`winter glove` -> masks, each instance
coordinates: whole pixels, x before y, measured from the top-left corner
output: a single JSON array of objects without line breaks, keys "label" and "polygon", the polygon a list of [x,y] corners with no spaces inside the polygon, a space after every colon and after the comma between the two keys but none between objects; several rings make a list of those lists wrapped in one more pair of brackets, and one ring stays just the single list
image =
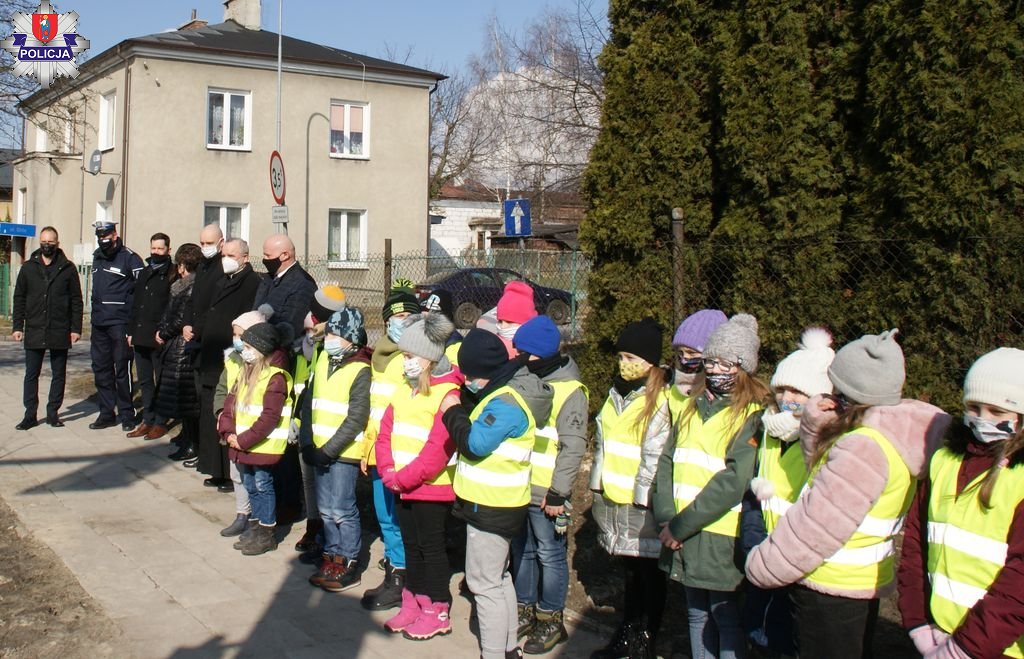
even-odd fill
[{"label": "winter glove", "polygon": [[956,642],[950,635],[924,656],[925,659],[970,659],[970,657]]},{"label": "winter glove", "polygon": [[917,650],[922,656],[926,655],[933,650],[944,639],[938,638],[933,634],[933,630],[943,633],[932,625],[922,625],[910,630],[909,635]]},{"label": "winter glove", "polygon": [[311,445],[307,445],[302,448],[302,456],[303,460],[307,465],[325,468],[330,466],[333,461],[322,449]]},{"label": "winter glove", "polygon": [[397,474],[392,466],[380,473],[383,486],[392,492],[401,492],[401,489],[397,481]]},{"label": "winter glove", "polygon": [[288,440],[287,439],[288,444],[294,445],[298,443],[299,431],[299,424],[297,420],[293,419],[290,422]]}]

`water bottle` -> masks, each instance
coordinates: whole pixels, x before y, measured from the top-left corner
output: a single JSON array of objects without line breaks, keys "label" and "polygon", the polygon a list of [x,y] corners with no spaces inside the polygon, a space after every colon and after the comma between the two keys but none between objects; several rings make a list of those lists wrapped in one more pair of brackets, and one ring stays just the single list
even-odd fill
[{"label": "water bottle", "polygon": [[554,524],[554,529],[556,533],[561,535],[566,534],[571,524],[571,517],[572,505],[567,499],[564,503],[564,511],[555,517]]}]

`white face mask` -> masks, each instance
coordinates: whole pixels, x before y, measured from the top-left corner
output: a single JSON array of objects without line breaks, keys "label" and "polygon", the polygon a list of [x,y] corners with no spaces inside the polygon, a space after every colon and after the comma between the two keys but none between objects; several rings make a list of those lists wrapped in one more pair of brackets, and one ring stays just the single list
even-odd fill
[{"label": "white face mask", "polygon": [[201,247],[201,252],[205,259],[211,258],[216,255],[219,251],[218,245],[206,245]]},{"label": "white face mask", "polygon": [[229,257],[225,257],[221,260],[224,274],[231,274],[237,271],[240,267],[240,263],[236,259]]},{"label": "white face mask", "polygon": [[403,367],[405,376],[410,380],[415,380],[421,375],[424,369],[423,365],[418,357],[413,356],[404,359]]},{"label": "white face mask", "polygon": [[514,337],[520,326],[518,325],[512,325],[510,326],[499,326],[497,332],[498,336],[507,341],[512,341]]},{"label": "white face mask", "polygon": [[1014,424],[1009,421],[1003,421],[997,424],[982,418],[965,413],[963,417],[963,422],[967,427],[971,429],[977,441],[984,444],[993,443],[1009,439],[1014,436],[1015,432]]},{"label": "white face mask", "polygon": [[258,360],[259,356],[259,352],[253,348],[249,347],[244,347],[240,354],[241,358],[247,363],[253,363]]}]

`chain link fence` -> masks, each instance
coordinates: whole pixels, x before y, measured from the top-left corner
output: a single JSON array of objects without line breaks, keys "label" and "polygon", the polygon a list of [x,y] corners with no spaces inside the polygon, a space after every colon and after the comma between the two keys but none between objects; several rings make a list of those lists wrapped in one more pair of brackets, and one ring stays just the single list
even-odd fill
[{"label": "chain link fence", "polygon": [[[415,288],[421,285],[439,282],[465,268],[496,269],[513,273],[499,273],[494,285],[499,287],[510,278],[523,278],[532,283],[566,293],[558,298],[564,305],[546,309],[557,321],[566,340],[572,342],[579,341],[582,336],[582,325],[587,312],[586,285],[591,264],[580,251],[490,249],[486,250],[467,250],[455,256],[439,256],[421,252],[408,252],[400,254],[372,254],[357,262],[332,260],[327,257],[311,257],[300,262],[319,285],[337,284],[345,291],[348,303],[363,310],[366,317],[368,335],[373,341],[383,333],[381,313],[390,284],[401,279],[408,280]],[[457,306],[460,301],[471,303],[482,314],[494,306],[488,295],[475,291],[460,293],[452,292]],[[91,310],[91,266],[80,266],[86,315]],[[483,289],[486,278],[477,278],[477,289]],[[263,273],[258,261],[253,263],[258,272]]]}]

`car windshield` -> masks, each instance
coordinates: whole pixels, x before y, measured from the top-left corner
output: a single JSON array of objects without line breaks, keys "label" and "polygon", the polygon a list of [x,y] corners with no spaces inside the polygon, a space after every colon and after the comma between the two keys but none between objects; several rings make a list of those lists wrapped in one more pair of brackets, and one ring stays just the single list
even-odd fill
[{"label": "car windshield", "polygon": [[515,272],[504,270],[495,270],[494,273],[502,286],[511,281],[526,281],[526,278]]},{"label": "car windshield", "polygon": [[424,284],[437,284],[441,282],[449,277],[454,274],[455,271],[451,270],[446,270],[448,271],[443,271],[430,276],[425,280]]}]

